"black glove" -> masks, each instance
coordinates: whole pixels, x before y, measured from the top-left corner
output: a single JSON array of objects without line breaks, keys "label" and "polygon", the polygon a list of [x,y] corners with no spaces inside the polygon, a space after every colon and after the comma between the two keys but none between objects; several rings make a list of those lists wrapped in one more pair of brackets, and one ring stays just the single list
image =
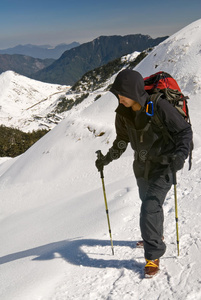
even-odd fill
[{"label": "black glove", "polygon": [[185,160],[183,156],[181,154],[177,154],[172,157],[172,162],[170,163],[170,167],[173,172],[176,172],[182,169],[184,165]]},{"label": "black glove", "polygon": [[96,166],[99,172],[103,170],[103,167],[109,164],[112,160],[110,156],[110,155],[109,151],[105,156],[100,152],[99,151],[98,158],[95,163]]}]

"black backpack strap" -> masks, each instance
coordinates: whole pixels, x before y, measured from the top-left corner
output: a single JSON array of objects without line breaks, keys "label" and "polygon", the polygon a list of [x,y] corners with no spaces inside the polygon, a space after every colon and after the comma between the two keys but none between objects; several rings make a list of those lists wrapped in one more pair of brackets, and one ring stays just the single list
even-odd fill
[{"label": "black backpack strap", "polygon": [[151,118],[154,123],[158,126],[161,131],[164,138],[166,144],[168,144],[170,139],[173,143],[175,143],[172,137],[168,131],[166,127],[161,119],[161,118],[158,112],[157,105],[159,100],[163,94],[159,92],[159,93],[152,94],[150,97],[150,101],[152,101],[154,105],[154,114]]},{"label": "black backpack strap", "polygon": [[191,170],[192,164],[192,152],[194,148],[194,146],[193,139],[190,146],[189,157],[189,170]]},{"label": "black backpack strap", "polygon": [[[161,131],[164,138],[166,144],[168,144],[170,139],[174,144],[175,142],[174,140],[168,131],[166,127],[161,119],[160,115],[158,114],[157,105],[158,102],[162,94],[163,93],[154,93],[156,94],[152,94],[150,98],[150,101],[152,101],[154,105],[154,114],[151,118],[154,123],[158,126]],[[190,146],[189,157],[189,170],[191,170],[192,164],[192,153],[194,146],[193,141],[192,141]],[[188,121],[189,125],[190,123],[190,118]]]}]

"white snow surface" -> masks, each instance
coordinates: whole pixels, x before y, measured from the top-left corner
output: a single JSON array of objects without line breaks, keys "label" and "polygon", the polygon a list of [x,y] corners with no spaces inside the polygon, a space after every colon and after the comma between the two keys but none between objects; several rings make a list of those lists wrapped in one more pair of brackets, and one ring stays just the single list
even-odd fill
[{"label": "white snow surface", "polygon": [[47,122],[46,119],[48,112],[51,112],[51,105],[53,105],[60,96],[64,95],[69,90],[70,86],[46,83],[34,80],[18,74],[12,71],[6,71],[0,75],[0,123],[6,126],[18,128],[24,131],[30,131],[35,130],[41,128],[52,128],[55,126],[54,122]]},{"label": "white snow surface", "polygon": [[136,249],[136,241],[140,239],[139,221],[140,201],[132,169],[133,153],[129,147],[121,158],[107,166],[104,171],[108,206],[115,254],[112,255],[104,202],[101,180],[94,163],[96,158],[95,151],[99,149],[105,154],[115,138],[114,121],[117,101],[111,93],[107,93],[95,102],[90,97],[67,113],[64,120],[22,155],[14,159],[3,160],[0,167],[0,300],[70,300],[74,299],[91,300],[105,299],[110,300],[139,300],[154,299],[201,300],[201,232],[201,143],[200,139],[201,63],[201,20],[198,20],[177,33],[161,44],[136,68],[145,76],[160,70],[167,71],[177,79],[181,89],[189,93],[189,107],[194,134],[193,168],[188,172],[188,161],[177,177],[177,188],[180,246],[180,256],[177,256],[175,221],[174,196],[173,187],[168,194],[164,206],[165,221],[164,232],[167,251],[161,259],[160,272],[154,279],[143,279],[143,271],[145,263],[143,249]]}]

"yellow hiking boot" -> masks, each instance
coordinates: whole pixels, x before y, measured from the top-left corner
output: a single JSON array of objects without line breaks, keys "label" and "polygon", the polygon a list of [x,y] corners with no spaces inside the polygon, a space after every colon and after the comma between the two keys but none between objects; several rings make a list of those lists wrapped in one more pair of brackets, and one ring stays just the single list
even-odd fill
[{"label": "yellow hiking boot", "polygon": [[151,278],[157,274],[159,270],[159,259],[151,260],[147,260],[146,258],[146,262],[147,262],[144,269],[145,278]]}]

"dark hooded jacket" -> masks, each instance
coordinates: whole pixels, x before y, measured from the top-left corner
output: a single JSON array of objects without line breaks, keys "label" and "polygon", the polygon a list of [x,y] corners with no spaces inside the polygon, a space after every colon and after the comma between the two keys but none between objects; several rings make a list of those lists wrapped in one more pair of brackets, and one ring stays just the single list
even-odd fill
[{"label": "dark hooded jacket", "polygon": [[171,104],[166,100],[161,97],[157,105],[157,111],[168,131],[172,137],[172,140],[166,141],[158,125],[153,122],[153,118],[146,114],[145,107],[150,97],[144,89],[144,81],[140,73],[129,69],[127,69],[120,72],[117,76],[110,91],[118,98],[118,94],[129,98],[139,103],[143,107],[138,111],[133,112],[132,108],[128,108],[121,104],[117,107],[115,124],[116,128],[116,138],[107,155],[107,157],[111,160],[119,158],[126,149],[129,141],[134,152],[134,171],[137,178],[141,177],[145,177],[149,178],[155,174],[158,174],[168,172],[169,161],[165,158],[178,154],[186,159],[189,153],[192,139],[192,132],[191,127]]}]

